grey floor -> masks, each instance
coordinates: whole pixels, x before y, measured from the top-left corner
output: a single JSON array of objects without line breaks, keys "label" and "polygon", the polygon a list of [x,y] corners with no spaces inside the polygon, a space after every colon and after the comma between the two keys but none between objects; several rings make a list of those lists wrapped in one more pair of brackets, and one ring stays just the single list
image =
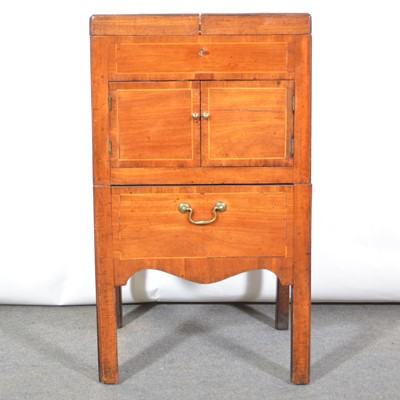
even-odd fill
[{"label": "grey floor", "polygon": [[0,400],[27,399],[94,399],[172,399],[230,399],[400,399],[400,305],[313,305],[312,332],[312,383],[306,386],[295,386],[290,383],[290,335],[288,331],[277,331],[273,329],[274,306],[267,304],[149,304],[124,306],[125,326],[119,332],[119,355],[121,384],[117,385],[98,384],[95,306],[66,307],[0,306]]}]

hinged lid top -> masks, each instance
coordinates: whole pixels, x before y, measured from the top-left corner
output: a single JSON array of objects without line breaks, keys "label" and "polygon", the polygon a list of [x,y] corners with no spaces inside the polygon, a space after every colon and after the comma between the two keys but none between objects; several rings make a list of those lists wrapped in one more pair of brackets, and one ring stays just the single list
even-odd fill
[{"label": "hinged lid top", "polygon": [[186,15],[96,15],[91,17],[90,22],[90,33],[92,36],[111,35],[153,35],[157,36],[170,35],[199,35],[199,14],[188,14]]},{"label": "hinged lid top", "polygon": [[311,18],[309,14],[196,14],[184,14],[180,15],[96,15],[91,17],[90,24],[90,32],[91,36],[114,35],[152,36],[169,35],[174,36],[187,35],[260,35],[285,34],[306,35],[311,33]]},{"label": "hinged lid top", "polygon": [[201,18],[201,35],[244,35],[298,34],[311,34],[311,16],[308,14],[204,14],[200,16]]}]

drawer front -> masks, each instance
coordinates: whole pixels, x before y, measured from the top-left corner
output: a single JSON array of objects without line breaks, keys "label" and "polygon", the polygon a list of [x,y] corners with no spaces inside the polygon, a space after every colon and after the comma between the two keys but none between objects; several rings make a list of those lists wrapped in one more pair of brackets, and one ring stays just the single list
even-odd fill
[{"label": "drawer front", "polygon": [[[160,260],[232,257],[272,257],[279,258],[292,257],[293,231],[293,186],[221,186],[130,188],[112,188],[114,258],[120,261],[127,260],[154,259]],[[180,204],[189,204],[193,212],[190,223],[189,213],[183,213],[178,210]],[[217,202],[224,202],[227,210],[213,213],[214,208]],[[216,214],[216,221],[207,225],[197,225],[193,222],[211,221]]]},{"label": "drawer front", "polygon": [[139,79],[210,79],[223,76],[232,77],[236,76],[250,78],[261,74],[262,76],[287,78],[293,70],[294,60],[294,48],[291,37],[273,37],[261,39],[257,37],[235,37],[223,38],[219,37],[171,38],[150,37],[144,38],[119,38],[111,47],[110,58],[110,80]]}]

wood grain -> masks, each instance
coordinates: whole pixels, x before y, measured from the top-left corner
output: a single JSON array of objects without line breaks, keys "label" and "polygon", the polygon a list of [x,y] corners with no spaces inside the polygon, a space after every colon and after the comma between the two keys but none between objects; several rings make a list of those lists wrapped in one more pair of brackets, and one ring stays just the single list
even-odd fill
[{"label": "wood grain", "polygon": [[264,79],[292,79],[294,72],[294,37],[288,36],[270,35],[272,36],[243,36],[231,37],[227,40],[220,36],[172,37],[174,36],[116,37],[110,51],[114,56],[109,58],[110,81],[132,80],[179,80],[242,79],[252,79],[264,77]]},{"label": "wood grain", "polygon": [[117,328],[121,328],[123,326],[123,322],[122,303],[122,293],[121,286],[115,286],[115,290],[116,312]]},{"label": "wood grain", "polygon": [[270,167],[272,168],[256,167],[249,168],[243,167],[231,167],[227,168],[219,167],[211,167],[203,168],[199,167],[197,168],[182,168],[178,171],[173,168],[112,168],[111,173],[111,181],[113,185],[117,185],[176,184],[188,185],[199,184],[242,184],[244,181],[247,184],[287,184],[293,182],[293,169],[290,167]]},{"label": "wood grain", "polygon": [[311,179],[311,36],[298,36],[296,39],[296,53],[295,86],[295,132],[294,136],[295,142],[294,166],[293,179],[293,183],[310,183]]},{"label": "wood grain", "polygon": [[311,324],[311,185],[302,184],[294,186],[294,213],[295,217],[294,224],[294,259],[292,297],[292,328],[291,332],[292,348],[292,363],[291,370],[292,382],[296,384],[307,384],[310,380],[310,346]]},{"label": "wood grain", "polygon": [[293,135],[293,120],[292,101],[294,85],[292,81],[244,81],[222,82],[201,82],[201,112],[207,112],[210,116],[208,120],[203,120],[201,125],[202,131],[202,166],[241,166],[250,167],[263,166],[278,167],[291,166],[293,162],[291,147],[291,139]]},{"label": "wood grain", "polygon": [[[267,268],[278,274],[287,284],[291,282],[293,234],[292,227],[292,186],[277,186],[231,187],[227,186],[197,187],[157,187],[113,188],[113,197],[114,265],[116,269],[116,284],[124,284],[131,275],[146,267],[162,270],[199,283],[207,283],[214,282],[245,271]],[[214,224],[205,226],[195,226],[189,222],[186,215],[179,213],[177,204],[188,201],[195,210],[194,217],[200,219],[210,219],[212,208],[216,201],[225,201],[228,208],[226,212],[219,214],[218,219]]]},{"label": "wood grain", "polygon": [[194,112],[200,113],[200,94],[198,82],[133,82],[121,84],[110,84],[110,95],[112,99],[112,109],[110,113],[110,133],[113,145],[111,160],[112,167],[185,167],[198,166],[200,162],[200,121],[192,118]]},{"label": "wood grain", "polygon": [[108,148],[109,148],[109,136],[108,105],[108,57],[107,59],[109,38],[99,38],[91,37],[91,74],[92,78],[91,83],[92,113],[92,132],[93,154],[93,180],[95,185],[102,185],[110,183],[110,168]]},{"label": "wood grain", "polygon": [[287,330],[289,326],[289,318],[290,296],[290,286],[282,284],[278,277],[277,281],[276,298],[275,321],[275,328],[279,330]]},{"label": "wood grain", "polygon": [[96,283],[96,295],[97,317],[99,369],[100,381],[104,383],[118,383],[118,366],[117,339],[116,301],[116,293],[114,285],[114,276],[112,254],[111,197],[111,192],[110,187],[95,187],[94,192],[95,233]]},{"label": "wood grain", "polygon": [[311,34],[311,17],[307,14],[233,14],[227,15],[213,14],[159,15],[93,15],[90,20],[90,35],[101,35],[204,35],[249,35],[256,34],[260,35],[273,34]]},{"label": "wood grain", "polygon": [[[114,256],[119,259],[137,259],[156,258],[160,259],[183,258],[213,258],[224,257],[228,254],[232,257],[291,257],[293,209],[292,186],[260,186],[164,187],[134,188],[116,188],[112,190]],[[189,222],[188,216],[179,212],[177,207],[181,203],[189,203],[194,210],[193,219],[198,220],[209,220],[213,217],[212,209],[219,200],[227,204],[227,211],[218,214],[217,222],[204,226],[198,226]]]},{"label": "wood grain", "polygon": [[260,35],[277,34],[311,34],[311,18],[309,14],[232,14],[228,15],[214,14],[205,14],[201,15],[201,35],[212,35],[216,34],[223,35],[251,35],[256,34]]},{"label": "wood grain", "polygon": [[195,258],[187,259],[183,258],[169,259],[148,258],[144,259],[130,259],[124,260],[118,259],[114,259],[115,285],[126,285],[129,278],[139,271],[152,269],[165,272],[192,282],[207,284],[218,282],[236,275],[246,272],[265,269],[274,273],[284,285],[291,285],[293,282],[293,257],[282,258],[276,257],[262,258],[250,257],[244,258],[232,257],[209,258]]},{"label": "wood grain", "polygon": [[94,36],[110,35],[108,36],[119,35],[199,35],[199,14],[173,15],[167,16],[163,15],[95,15],[90,18],[90,34]]}]

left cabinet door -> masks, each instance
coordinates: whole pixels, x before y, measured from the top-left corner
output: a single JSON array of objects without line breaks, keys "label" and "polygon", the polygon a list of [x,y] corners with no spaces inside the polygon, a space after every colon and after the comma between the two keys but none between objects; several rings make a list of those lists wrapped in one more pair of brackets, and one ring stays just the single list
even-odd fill
[{"label": "left cabinet door", "polygon": [[109,86],[110,138],[111,164],[112,168],[149,167],[191,167],[200,165],[200,120],[196,118],[200,111],[199,82],[111,82]]}]

